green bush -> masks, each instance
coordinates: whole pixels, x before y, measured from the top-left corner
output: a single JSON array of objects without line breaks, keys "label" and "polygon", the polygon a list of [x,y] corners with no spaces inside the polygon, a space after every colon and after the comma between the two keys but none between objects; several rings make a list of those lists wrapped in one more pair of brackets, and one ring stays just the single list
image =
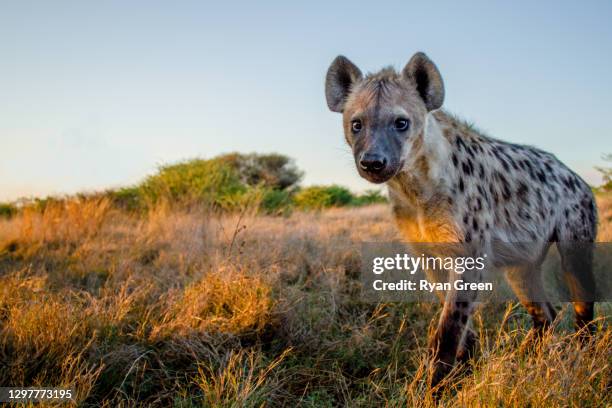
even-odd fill
[{"label": "green bush", "polygon": [[247,188],[240,180],[237,172],[231,165],[220,158],[207,160],[196,159],[171,165],[161,166],[156,174],[146,178],[142,184],[138,186],[140,200],[146,204],[164,201],[175,203],[192,203],[196,202],[206,204],[225,209],[231,209],[237,207]]},{"label": "green bush", "polygon": [[0,218],[10,218],[17,213],[17,208],[13,205],[9,203],[0,203]]},{"label": "green bush", "polygon": [[335,185],[329,186],[313,186],[304,188],[298,191],[294,196],[293,201],[296,207],[302,209],[321,209],[330,207],[350,205],[354,197],[350,191],[343,187]]},{"label": "green bush", "polygon": [[357,206],[374,204],[379,203],[385,203],[389,200],[378,190],[368,190],[361,194],[355,196],[351,203],[351,205]]},{"label": "green bush", "polygon": [[291,210],[292,204],[292,196],[290,192],[286,190],[268,189],[263,193],[263,196],[260,202],[260,208],[265,212],[269,214],[279,214],[286,213]]},{"label": "green bush", "polygon": [[268,213],[277,213],[291,205],[291,188],[298,182],[302,175],[290,158],[277,154],[250,154],[230,153],[210,159],[194,159],[160,167],[156,173],[146,178],[141,184],[113,191],[107,192],[117,206],[131,210],[143,209],[161,201],[177,204],[202,204],[225,210],[233,210],[249,205],[259,205],[262,210]]},{"label": "green bush", "polygon": [[140,209],[144,207],[143,198],[140,189],[137,187],[125,187],[117,190],[110,190],[105,193],[112,201],[114,205],[122,209],[131,210],[131,211]]}]

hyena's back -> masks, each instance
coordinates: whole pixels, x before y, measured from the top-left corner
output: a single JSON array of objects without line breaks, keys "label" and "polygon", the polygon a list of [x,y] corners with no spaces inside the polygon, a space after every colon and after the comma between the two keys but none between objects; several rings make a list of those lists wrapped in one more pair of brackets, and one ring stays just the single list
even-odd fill
[{"label": "hyena's back", "polygon": [[533,242],[568,241],[593,242],[596,236],[597,213],[593,194],[588,184],[551,154],[530,146],[512,144],[488,137],[443,111],[439,111],[434,114],[451,146],[451,161],[455,168],[454,179],[450,181],[450,197],[459,197],[459,202],[455,202],[452,209],[459,218],[466,242],[473,241],[498,240],[504,242]]}]

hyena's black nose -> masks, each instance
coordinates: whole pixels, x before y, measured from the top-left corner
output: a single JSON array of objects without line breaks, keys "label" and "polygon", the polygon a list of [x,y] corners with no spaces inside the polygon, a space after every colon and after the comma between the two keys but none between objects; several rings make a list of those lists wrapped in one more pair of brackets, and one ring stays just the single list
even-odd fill
[{"label": "hyena's black nose", "polygon": [[364,153],[361,157],[359,162],[359,166],[365,171],[372,173],[379,173],[386,167],[387,161],[385,157],[377,153]]}]

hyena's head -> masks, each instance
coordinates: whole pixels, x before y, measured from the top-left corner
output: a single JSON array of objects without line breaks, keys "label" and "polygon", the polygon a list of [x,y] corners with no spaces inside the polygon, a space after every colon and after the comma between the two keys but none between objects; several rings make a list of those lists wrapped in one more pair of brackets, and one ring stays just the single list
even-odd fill
[{"label": "hyena's head", "polygon": [[423,142],[422,135],[428,113],[441,107],[444,99],[444,88],[442,78],[435,64],[423,53],[417,53],[410,60],[400,74],[391,68],[363,77],[360,69],[344,56],[338,56],[329,67],[326,78],[326,92],[327,104],[332,111],[342,113],[345,138],[352,148],[359,175],[374,183],[383,183],[397,174],[411,154]]}]

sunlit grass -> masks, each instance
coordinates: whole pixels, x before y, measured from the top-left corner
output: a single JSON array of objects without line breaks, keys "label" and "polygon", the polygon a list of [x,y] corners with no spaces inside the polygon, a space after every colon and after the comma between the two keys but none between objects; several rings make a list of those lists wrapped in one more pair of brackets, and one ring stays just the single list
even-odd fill
[{"label": "sunlit grass", "polygon": [[[433,304],[374,304],[363,301],[359,285],[359,241],[370,240],[392,241],[396,233],[386,206],[371,206],[269,217],[250,213],[218,215],[195,208],[179,209],[161,204],[138,216],[112,207],[105,198],[49,204],[43,211],[26,211],[0,222],[0,385],[73,386],[81,405],[234,406],[436,406],[427,382],[426,337],[440,308]],[[537,344],[528,330],[530,319],[520,305],[485,305],[475,315],[475,326],[480,332],[480,350],[468,366],[461,366],[441,385],[440,402],[445,406],[605,406],[612,403],[609,396],[611,354],[610,304],[598,304],[598,331],[590,343],[582,347],[568,328],[573,313],[565,306],[556,328]],[[600,241],[612,241],[612,198],[600,197]]]}]

